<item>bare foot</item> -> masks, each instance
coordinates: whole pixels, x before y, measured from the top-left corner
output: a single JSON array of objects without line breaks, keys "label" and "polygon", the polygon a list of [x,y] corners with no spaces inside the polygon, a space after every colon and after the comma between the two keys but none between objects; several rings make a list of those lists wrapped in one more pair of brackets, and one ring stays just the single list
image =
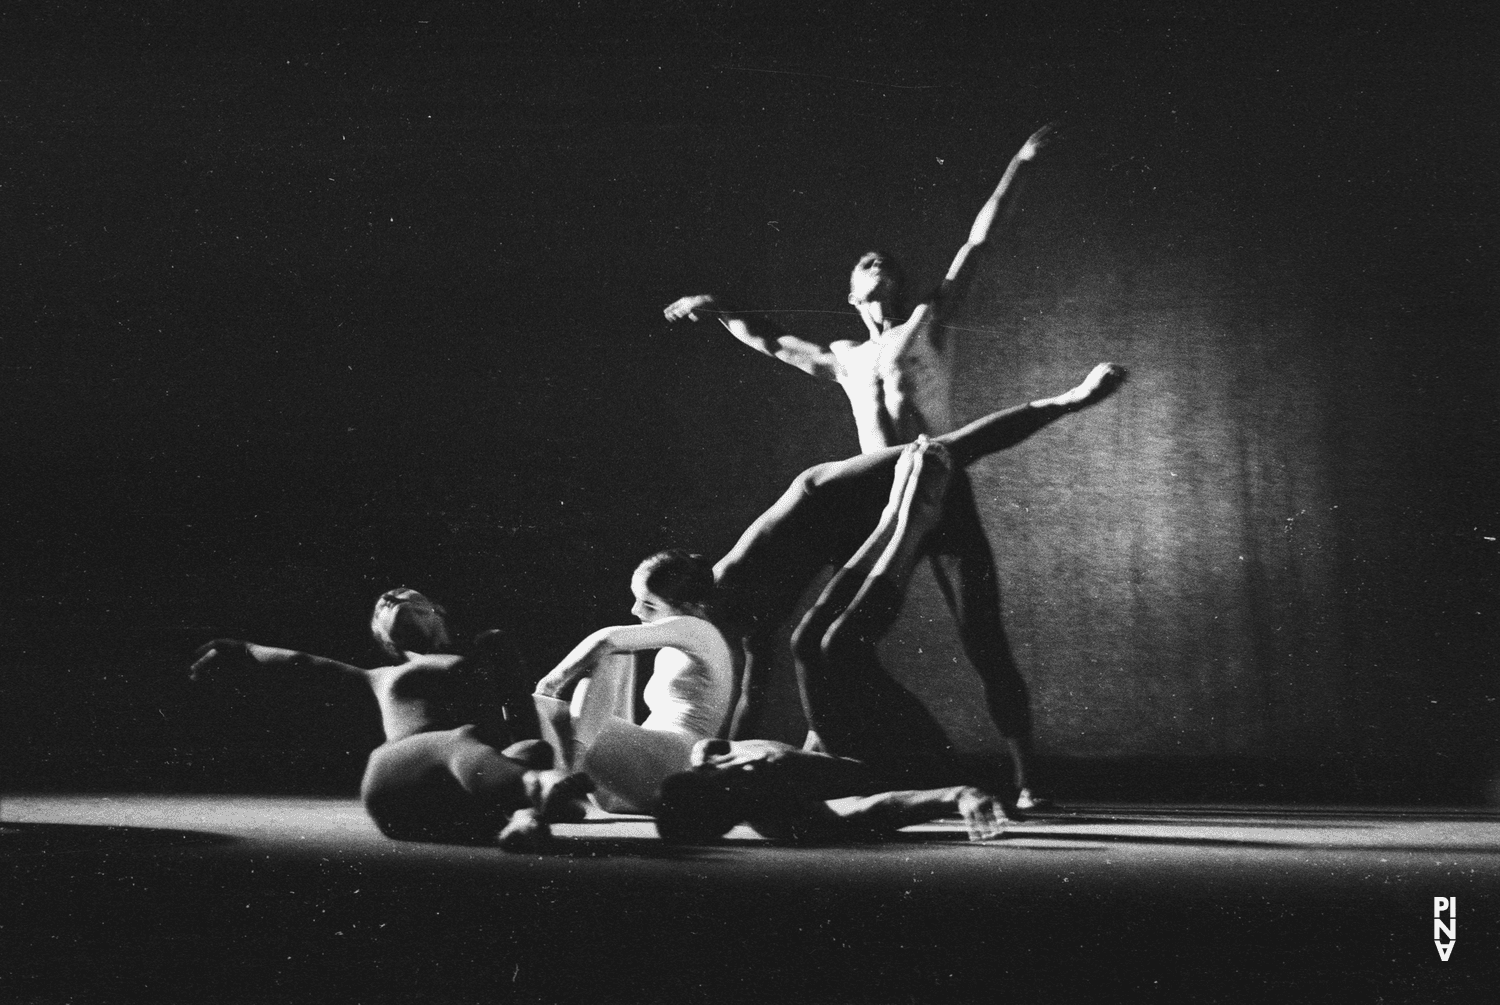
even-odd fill
[{"label": "bare foot", "polygon": [[1093,369],[1080,384],[1055,398],[1045,399],[1037,404],[1059,404],[1073,412],[1099,403],[1111,395],[1125,382],[1127,375],[1126,369],[1114,363],[1101,363]]},{"label": "bare foot", "polygon": [[497,842],[502,849],[513,852],[536,852],[544,850],[552,839],[549,823],[582,821],[588,813],[583,798],[595,787],[592,780],[584,774],[570,774],[549,769],[525,772],[523,779],[527,794],[533,805],[516,810],[497,836]]},{"label": "bare foot", "polygon": [[568,774],[557,770],[530,772],[526,777],[527,791],[532,803],[532,808],[538,820],[544,824],[582,821],[588,815],[584,797],[595,788],[592,779],[581,773]]},{"label": "bare foot", "polygon": [[999,799],[979,788],[965,787],[959,791],[956,802],[956,809],[963,819],[971,841],[991,840],[1003,836],[1007,825],[1014,821]]},{"label": "bare foot", "polygon": [[1029,787],[1022,787],[1018,794],[1015,805],[1016,809],[1023,812],[1028,811],[1047,810],[1052,807],[1052,800],[1044,796],[1035,794]]},{"label": "bare foot", "polygon": [[528,807],[515,811],[506,825],[500,832],[496,841],[502,849],[511,852],[534,852],[542,850],[550,841],[551,837],[550,829],[539,819],[535,810]]}]

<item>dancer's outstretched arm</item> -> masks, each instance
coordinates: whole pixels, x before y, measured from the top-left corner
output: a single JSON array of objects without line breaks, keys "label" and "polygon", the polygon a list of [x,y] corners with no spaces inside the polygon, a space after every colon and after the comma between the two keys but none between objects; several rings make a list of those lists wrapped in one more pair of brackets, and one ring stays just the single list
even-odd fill
[{"label": "dancer's outstretched arm", "polygon": [[217,672],[225,669],[272,668],[329,675],[333,674],[354,675],[369,680],[376,672],[334,660],[298,651],[255,644],[236,639],[220,638],[208,642],[195,651],[189,675],[192,680],[200,680],[211,671]]},{"label": "dancer's outstretched arm", "polygon": [[682,297],[665,308],[664,314],[668,321],[676,322],[685,319],[697,322],[702,314],[715,318],[739,341],[764,354],[780,360],[821,379],[837,380],[838,366],[836,358],[821,345],[792,336],[762,315],[740,309],[711,294]]},{"label": "dancer's outstretched arm", "polygon": [[971,841],[989,840],[1002,836],[1010,821],[1000,800],[984,790],[970,786],[955,786],[947,788],[885,792],[865,797],[835,800],[827,804],[848,837],[878,837],[909,826],[951,816],[962,817]]}]

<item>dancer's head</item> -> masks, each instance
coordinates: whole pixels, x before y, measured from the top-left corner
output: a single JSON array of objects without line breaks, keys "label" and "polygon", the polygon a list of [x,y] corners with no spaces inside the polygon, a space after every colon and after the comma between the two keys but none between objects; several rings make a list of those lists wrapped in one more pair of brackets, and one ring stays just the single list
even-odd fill
[{"label": "dancer's head", "polygon": [[864,303],[880,303],[888,316],[899,316],[905,291],[905,275],[897,259],[876,249],[862,255],[851,273],[848,303],[857,307]]},{"label": "dancer's head", "polygon": [[704,557],[678,549],[657,552],[641,563],[633,573],[631,585],[635,600],[631,613],[645,624],[673,615],[705,616],[714,588],[713,568]]},{"label": "dancer's head", "polygon": [[402,658],[407,652],[430,653],[443,651],[451,645],[445,610],[418,591],[403,587],[385,592],[377,599],[371,619],[371,633],[379,646],[393,657]]}]

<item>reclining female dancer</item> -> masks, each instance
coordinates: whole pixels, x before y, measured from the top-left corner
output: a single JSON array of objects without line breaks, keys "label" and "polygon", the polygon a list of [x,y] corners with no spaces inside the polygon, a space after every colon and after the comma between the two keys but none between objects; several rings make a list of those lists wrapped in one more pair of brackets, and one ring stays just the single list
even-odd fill
[{"label": "reclining female dancer", "polygon": [[[624,812],[650,812],[663,778],[688,766],[694,743],[723,734],[735,686],[735,659],[730,643],[711,620],[713,569],[703,557],[674,549],[650,556],[633,572],[631,586],[635,601],[631,612],[642,623],[604,628],[589,635],[537,684],[535,698],[544,732],[569,770],[584,770],[596,784],[595,798],[604,808]],[[634,725],[634,673],[630,653],[657,649],[653,671],[642,694],[649,713],[639,728]],[[560,701],[563,692],[577,683],[571,703]]]},{"label": "reclining female dancer", "polygon": [[370,629],[377,643],[398,662],[369,670],[318,656],[231,639],[215,639],[198,649],[189,675],[197,681],[207,672],[248,667],[356,675],[367,681],[379,705],[386,741],[369,756],[361,788],[363,805],[382,832],[393,839],[471,843],[495,841],[510,850],[534,847],[548,836],[546,821],[582,818],[580,798],[589,786],[587,778],[555,770],[551,749],[536,739],[518,741],[510,721],[529,713],[529,699],[518,700],[483,653],[468,657],[453,656],[445,611],[418,591],[402,588],[383,593],[374,606]]},{"label": "reclining female dancer", "polygon": [[[791,614],[807,585],[826,567],[843,565],[865,542],[879,521],[903,447],[890,447],[814,467],[800,474],[776,503],[751,525],[715,569],[722,622],[742,641],[747,658],[740,705],[731,736],[744,736],[744,722],[753,722],[765,689],[765,671],[774,631]],[[1016,445],[1057,419],[1103,401],[1126,379],[1124,369],[1107,363],[1098,365],[1079,385],[1060,395],[991,414],[930,441],[945,447],[955,470],[962,470],[979,458]],[[1005,739],[1030,741],[1031,717],[1026,687],[1011,662],[993,660],[982,678],[988,707]],[[794,637],[794,649],[814,645],[829,617],[819,604],[809,611]],[[1030,797],[1017,763],[1018,800],[1024,809]],[[943,524],[934,534],[946,533]]]},{"label": "reclining female dancer", "polygon": [[992,838],[1002,832],[1007,816],[999,800],[979,787],[961,784],[969,770],[949,750],[939,728],[917,699],[881,669],[875,646],[896,620],[914,566],[923,553],[925,536],[939,524],[952,464],[945,447],[921,437],[900,451],[886,505],[873,532],[832,579],[800,628],[794,645],[808,720],[820,742],[819,749],[803,749],[768,740],[704,741],[694,751],[695,770],[668,778],[657,810],[658,830],[668,840],[690,841],[714,838],[744,820],[768,836],[801,840],[831,840],[873,836],[955,812],[963,817],[973,840]]}]

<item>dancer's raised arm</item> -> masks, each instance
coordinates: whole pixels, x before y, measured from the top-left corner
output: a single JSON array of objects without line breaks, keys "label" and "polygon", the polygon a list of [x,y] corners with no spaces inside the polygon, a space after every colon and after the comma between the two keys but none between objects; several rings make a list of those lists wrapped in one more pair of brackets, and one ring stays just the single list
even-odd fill
[{"label": "dancer's raised arm", "polygon": [[700,315],[710,316],[719,321],[736,339],[759,352],[780,360],[821,379],[837,380],[837,360],[821,345],[792,336],[764,316],[735,307],[709,293],[681,298],[667,307],[664,312],[666,319],[672,322],[683,320],[700,321]]},{"label": "dancer's raised arm", "polygon": [[966,243],[959,249],[935,295],[918,309],[936,310],[939,316],[948,305],[963,297],[973,276],[981,252],[986,249],[994,223],[1014,202],[1017,192],[1016,182],[1023,169],[1052,138],[1056,127],[1050,124],[1042,127],[1032,134],[1010,161],[1000,181],[975,218]]}]

